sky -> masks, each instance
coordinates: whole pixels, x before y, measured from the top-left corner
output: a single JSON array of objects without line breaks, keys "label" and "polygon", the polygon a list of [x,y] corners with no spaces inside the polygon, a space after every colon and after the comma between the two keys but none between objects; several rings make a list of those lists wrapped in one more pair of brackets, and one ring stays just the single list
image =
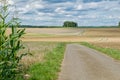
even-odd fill
[{"label": "sky", "polygon": [[9,3],[11,6],[9,10],[12,12],[16,11],[18,12],[17,16],[20,18],[22,23],[20,24],[27,25],[33,25],[56,26],[62,26],[64,21],[73,21],[77,22],[79,26],[107,26],[118,25],[118,23],[120,20],[120,0],[9,0]]}]

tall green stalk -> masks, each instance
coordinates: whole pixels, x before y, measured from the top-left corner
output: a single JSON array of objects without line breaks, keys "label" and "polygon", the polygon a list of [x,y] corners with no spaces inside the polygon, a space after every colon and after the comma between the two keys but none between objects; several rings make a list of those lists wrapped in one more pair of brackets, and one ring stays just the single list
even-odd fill
[{"label": "tall green stalk", "polygon": [[[20,54],[18,54],[20,50],[24,48],[23,44],[21,43],[22,41],[20,39],[24,33],[25,29],[18,29],[19,23],[17,18],[13,18],[9,21],[6,21],[8,17],[9,13],[8,11],[8,7],[7,0],[0,0],[0,2],[2,5],[0,7],[1,8],[0,11],[0,80],[19,80],[17,78],[19,77],[17,76],[22,76],[21,71],[20,72],[21,65],[19,63],[20,59],[25,55],[28,53],[22,54],[18,55]],[[8,27],[10,27],[11,25],[11,32],[8,36],[6,33]]]}]

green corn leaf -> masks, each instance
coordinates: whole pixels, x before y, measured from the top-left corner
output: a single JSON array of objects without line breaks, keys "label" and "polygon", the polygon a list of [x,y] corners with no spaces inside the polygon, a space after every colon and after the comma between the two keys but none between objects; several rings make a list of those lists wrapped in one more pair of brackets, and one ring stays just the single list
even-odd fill
[{"label": "green corn leaf", "polygon": [[8,16],[10,14],[8,13],[7,13],[4,17],[5,20]]},{"label": "green corn leaf", "polygon": [[[18,29],[20,22],[18,22],[19,18],[13,18],[9,21],[6,22],[6,20],[9,14],[8,11],[8,5],[5,3],[7,3],[6,1],[8,0],[2,0],[2,1],[4,5],[2,6],[1,6],[0,10],[1,8],[0,12],[1,10],[0,15],[0,80],[16,80],[17,76],[21,74],[22,73],[18,71],[20,70],[18,70],[20,66],[19,67],[19,62],[22,58],[24,56],[28,54],[29,53],[22,54],[18,54],[18,50],[19,51],[24,48],[23,44],[22,44],[20,39],[25,33],[25,29]],[[6,34],[7,28],[10,27],[11,25],[11,34],[7,35]],[[20,55],[19,57],[17,56]]]}]

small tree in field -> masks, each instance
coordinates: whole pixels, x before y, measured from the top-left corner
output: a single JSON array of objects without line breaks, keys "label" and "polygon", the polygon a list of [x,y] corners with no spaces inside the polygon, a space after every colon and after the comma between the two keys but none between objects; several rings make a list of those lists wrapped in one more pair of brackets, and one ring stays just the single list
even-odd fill
[{"label": "small tree in field", "polygon": [[118,24],[118,27],[120,27],[120,21]]},{"label": "small tree in field", "polygon": [[[21,38],[24,33],[25,29],[18,29],[19,24],[18,19],[18,18],[13,17],[9,22],[7,19],[9,14],[8,10],[9,6],[8,8],[9,5],[7,3],[8,0],[0,0],[0,80],[18,80],[18,76],[21,76],[20,67],[20,66],[19,62],[22,57],[28,53],[18,55],[18,52],[22,49],[24,48],[22,43],[21,42],[20,38]],[[11,32],[8,36],[8,34],[6,34],[7,29],[10,25],[11,27]]]},{"label": "small tree in field", "polygon": [[70,21],[65,21],[63,25],[63,27],[78,27],[78,24],[76,22]]}]

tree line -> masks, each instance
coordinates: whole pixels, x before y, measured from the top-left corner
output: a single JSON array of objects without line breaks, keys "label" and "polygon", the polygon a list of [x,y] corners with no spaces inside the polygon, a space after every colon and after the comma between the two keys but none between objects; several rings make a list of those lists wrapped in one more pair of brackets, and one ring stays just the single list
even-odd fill
[{"label": "tree line", "polygon": [[[69,27],[86,27],[90,28],[95,27],[102,27],[100,28],[104,27],[102,28],[109,27],[120,27],[120,21],[117,26],[78,26],[78,23],[73,21],[65,21],[62,26],[41,26],[27,25],[19,25],[20,28],[56,28]],[[11,26],[10,25],[10,27],[11,27]]]}]

